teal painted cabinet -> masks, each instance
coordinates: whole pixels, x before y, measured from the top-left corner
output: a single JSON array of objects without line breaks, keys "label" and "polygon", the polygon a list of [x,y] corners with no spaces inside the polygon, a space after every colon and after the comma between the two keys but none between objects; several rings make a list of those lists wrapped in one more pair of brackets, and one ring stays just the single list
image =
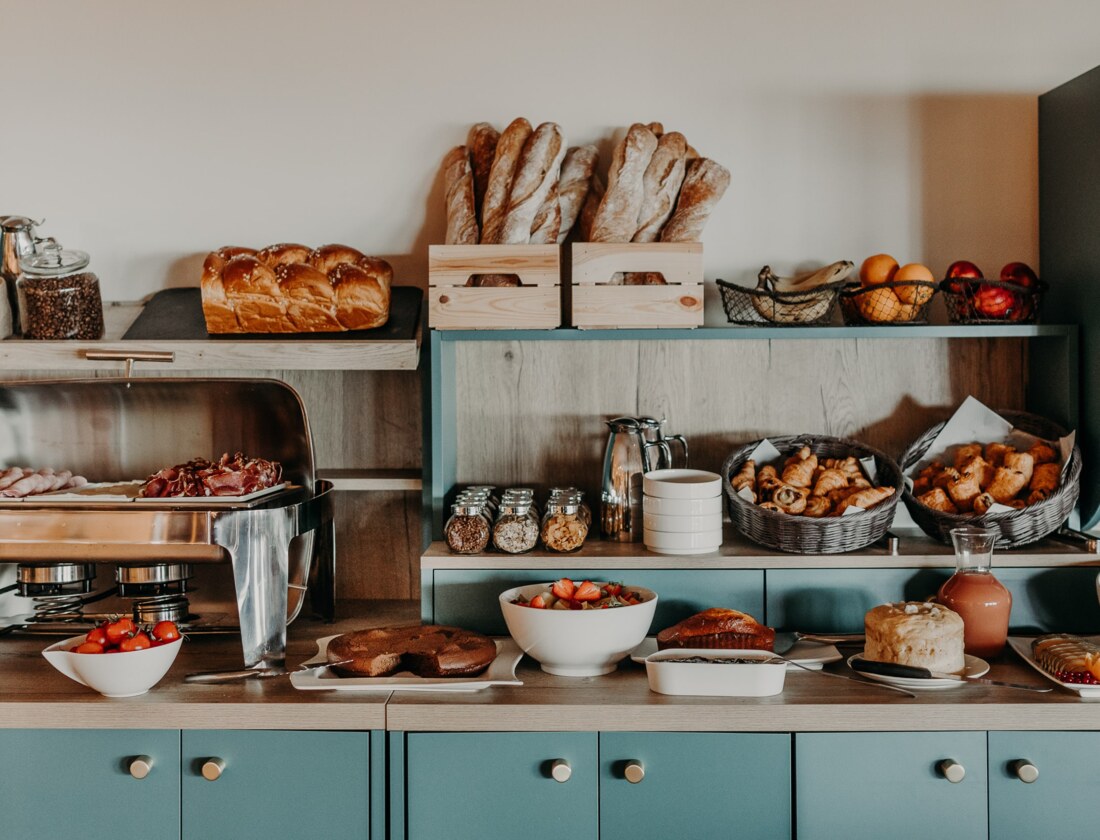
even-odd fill
[{"label": "teal painted cabinet", "polygon": [[13,838],[55,838],[78,837],[84,840],[117,840],[122,837],[146,840],[180,840],[180,735],[179,731],[119,730],[0,730],[0,837]]},{"label": "teal painted cabinet", "polygon": [[371,837],[370,760],[370,732],[212,731],[185,731],[182,736],[182,812],[182,840],[211,840],[216,837],[237,840],[295,840],[316,836],[331,840],[367,840]]},{"label": "teal painted cabinet", "polygon": [[410,840],[491,840],[495,838],[522,838],[526,840],[597,840],[598,815],[597,740],[596,733],[488,732],[484,733],[409,733],[406,737],[406,837]]},{"label": "teal painted cabinet", "polygon": [[990,840],[1015,840],[1019,838],[1084,838],[1098,836],[1097,816],[1093,807],[1100,789],[1100,732],[990,732],[988,740]]},{"label": "teal painted cabinet", "polygon": [[812,733],[795,735],[795,797],[796,833],[799,840],[877,840],[887,837],[897,840],[984,840],[988,837],[986,732],[943,732],[873,733]]},{"label": "teal painted cabinet", "polygon": [[641,837],[670,838],[686,836],[748,840],[780,840],[791,835],[791,735],[781,734],[630,732],[600,734],[600,840],[637,840]]}]

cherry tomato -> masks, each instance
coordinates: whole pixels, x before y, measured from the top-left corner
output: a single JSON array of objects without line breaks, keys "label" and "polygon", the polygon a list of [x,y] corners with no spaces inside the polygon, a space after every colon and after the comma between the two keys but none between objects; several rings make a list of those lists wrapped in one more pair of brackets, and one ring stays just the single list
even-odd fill
[{"label": "cherry tomato", "polygon": [[103,645],[99,643],[91,641],[86,641],[72,648],[70,652],[86,654],[101,654],[105,652],[105,649]]},{"label": "cherry tomato", "polygon": [[109,644],[109,641],[103,626],[97,626],[87,634],[86,641],[99,644],[105,647]]},{"label": "cherry tomato", "polygon": [[124,616],[106,626],[105,631],[108,641],[113,644],[119,644],[125,639],[132,635],[136,629],[134,622],[131,618]]},{"label": "cherry tomato", "polygon": [[178,640],[181,635],[176,624],[168,620],[164,620],[157,623],[152,630],[152,635],[155,640],[163,642],[168,642]]},{"label": "cherry tomato", "polygon": [[143,631],[139,631],[133,636],[123,639],[119,645],[119,650],[123,652],[130,652],[140,650],[148,649],[152,647],[152,642],[148,635]]}]

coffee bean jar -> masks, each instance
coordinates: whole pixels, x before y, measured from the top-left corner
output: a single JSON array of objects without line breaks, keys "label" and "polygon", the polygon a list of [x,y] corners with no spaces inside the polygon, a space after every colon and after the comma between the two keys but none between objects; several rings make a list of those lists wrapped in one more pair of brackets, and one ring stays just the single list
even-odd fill
[{"label": "coffee bean jar", "polygon": [[102,338],[104,328],[103,309],[98,280],[95,274],[86,270],[90,258],[86,252],[63,249],[54,239],[46,239],[37,252],[20,260],[21,275],[16,283],[22,333],[26,339],[55,340],[71,339],[94,340]]}]

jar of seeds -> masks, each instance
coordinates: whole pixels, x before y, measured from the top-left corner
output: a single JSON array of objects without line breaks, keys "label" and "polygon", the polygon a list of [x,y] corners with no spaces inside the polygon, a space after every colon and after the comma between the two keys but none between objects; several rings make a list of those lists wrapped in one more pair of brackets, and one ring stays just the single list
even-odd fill
[{"label": "jar of seeds", "polygon": [[493,529],[493,543],[496,548],[509,554],[517,554],[529,551],[536,546],[539,535],[539,523],[531,514],[530,505],[518,502],[510,504],[502,504],[499,515]]},{"label": "jar of seeds", "polygon": [[474,554],[484,551],[490,539],[490,524],[483,514],[479,504],[457,504],[452,507],[452,514],[444,528],[444,537],[451,552],[462,554]]},{"label": "jar of seeds", "polygon": [[102,338],[104,326],[102,303],[97,275],[85,270],[90,260],[86,252],[64,249],[54,239],[46,239],[35,254],[29,255],[20,260],[21,275],[17,282],[18,305],[23,335],[28,339],[58,340],[63,339],[95,340]]},{"label": "jar of seeds", "polygon": [[580,517],[578,505],[571,501],[565,501],[559,500],[548,502],[547,511],[542,521],[541,538],[547,549],[558,552],[569,552],[577,550],[583,545],[587,535],[588,528]]}]

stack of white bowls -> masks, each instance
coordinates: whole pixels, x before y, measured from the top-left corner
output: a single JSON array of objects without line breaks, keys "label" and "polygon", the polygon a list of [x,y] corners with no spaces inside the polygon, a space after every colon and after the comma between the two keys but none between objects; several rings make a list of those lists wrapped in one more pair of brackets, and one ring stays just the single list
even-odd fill
[{"label": "stack of white bowls", "polygon": [[649,471],[643,475],[643,495],[644,543],[649,550],[664,554],[704,554],[716,552],[722,544],[722,496],[721,477],[717,474],[700,470],[678,469]]}]

